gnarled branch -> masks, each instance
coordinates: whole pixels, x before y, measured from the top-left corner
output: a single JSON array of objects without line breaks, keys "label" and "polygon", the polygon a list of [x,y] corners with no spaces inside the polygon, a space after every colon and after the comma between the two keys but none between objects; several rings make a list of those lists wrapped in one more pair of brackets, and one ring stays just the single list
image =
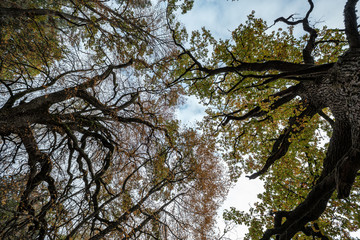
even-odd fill
[{"label": "gnarled branch", "polygon": [[355,8],[358,1],[359,0],[348,0],[346,3],[344,10],[345,34],[346,32],[347,39],[349,43],[350,48],[359,48],[360,46],[360,36],[358,31],[357,20],[356,12]]}]

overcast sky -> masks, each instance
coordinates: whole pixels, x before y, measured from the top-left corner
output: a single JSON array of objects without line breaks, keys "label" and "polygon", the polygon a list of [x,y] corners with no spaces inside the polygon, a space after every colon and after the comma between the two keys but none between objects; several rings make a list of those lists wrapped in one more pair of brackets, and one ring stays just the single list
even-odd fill
[{"label": "overcast sky", "polygon": [[[238,25],[245,22],[252,10],[255,10],[255,16],[264,19],[270,27],[278,17],[287,17],[294,13],[296,17],[302,18],[310,8],[307,0],[240,0],[236,1],[226,0],[196,0],[193,9],[184,16],[179,16],[179,19],[187,29],[189,33],[194,30],[199,30],[204,26],[212,32],[215,38],[228,39],[231,35],[231,31],[235,29]],[[326,24],[330,28],[344,28],[343,19],[343,10],[346,0],[314,0],[315,7],[310,17],[310,24],[318,28]],[[249,180],[242,177],[238,182],[231,190],[224,204],[222,209],[227,209],[233,206],[240,210],[247,211],[250,207],[257,199],[257,195],[263,191],[261,180]],[[194,121],[200,121],[204,114],[204,107],[200,105],[195,97],[190,97],[187,103],[178,111],[178,115],[184,124],[194,125]],[[245,227],[236,227],[228,237],[232,239],[242,239],[244,235],[247,231]],[[298,26],[294,31],[299,35],[303,33],[301,26]],[[273,27],[275,30],[281,27],[286,27],[282,24],[278,24]]]},{"label": "overcast sky", "polygon": [[[255,16],[264,19],[270,25],[279,17],[287,17],[293,14],[298,14],[294,17],[302,17],[309,10],[309,5],[307,0],[250,0],[252,1],[244,0],[233,1],[229,0],[195,0],[194,8],[188,13],[179,19],[186,26],[189,31],[199,29],[203,26],[211,30],[215,37],[226,38],[230,36],[230,32],[236,28],[240,23],[244,23],[251,11],[255,9]],[[343,7],[346,1],[344,0],[314,0],[315,7],[310,18],[311,23],[317,27],[325,24],[332,28],[343,28],[343,21],[342,17]],[[277,24],[275,29],[285,25]],[[299,30],[302,28],[299,25]]]}]

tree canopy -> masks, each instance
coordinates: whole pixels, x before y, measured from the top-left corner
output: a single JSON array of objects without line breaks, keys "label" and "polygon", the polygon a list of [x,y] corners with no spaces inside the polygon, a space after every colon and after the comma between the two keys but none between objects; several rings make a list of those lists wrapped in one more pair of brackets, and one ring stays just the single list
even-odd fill
[{"label": "tree canopy", "polygon": [[228,185],[224,167],[215,152],[215,139],[190,128],[181,128],[174,116],[174,109],[181,101],[182,86],[167,86],[172,76],[167,69],[176,52],[167,25],[166,16],[171,14],[162,2],[155,4],[148,0],[130,1],[77,1],[36,1],[6,0],[0,2],[0,62],[0,117],[0,192],[0,239],[211,239],[215,234],[212,230],[215,222],[216,210],[227,192]]},{"label": "tree canopy", "polygon": [[[274,25],[270,26],[252,13],[248,16],[248,20],[233,31],[231,39],[217,40],[204,28],[191,34],[190,46],[186,46],[184,39],[174,33],[174,39],[181,52],[175,68],[178,72],[173,84],[186,83],[188,93],[197,95],[209,106],[207,122],[203,124],[203,131],[217,134],[224,158],[228,163],[232,180],[236,181],[241,174],[246,174],[249,179],[260,178],[265,181],[265,192],[260,195],[260,201],[247,213],[231,208],[224,213],[224,218],[239,224],[246,224],[249,228],[248,239],[351,239],[350,233],[359,229],[359,186],[358,171],[360,167],[359,142],[359,110],[360,102],[359,87],[359,36],[356,12],[355,8],[357,1],[348,0],[344,7],[345,29],[315,28],[309,21],[315,2],[308,0],[309,9],[303,18],[296,19],[291,15],[275,19]],[[300,38],[294,36],[292,28],[296,25],[302,25],[305,35]],[[279,21],[289,25],[287,29],[273,30]]]},{"label": "tree canopy", "polygon": [[[216,212],[231,185],[244,173],[249,179],[260,178],[265,182],[265,191],[249,214],[232,208],[224,212],[224,219],[249,226],[248,239],[351,239],[350,233],[359,229],[360,121],[360,38],[355,7],[358,0],[347,0],[344,8],[345,29],[316,28],[309,21],[315,2],[308,0],[309,10],[301,19],[279,16],[271,26],[251,12],[246,21],[233,31],[231,39],[216,40],[206,28],[188,35],[175,16],[191,9],[194,1],[108,0],[65,0],[43,1],[5,0],[0,3],[0,212],[0,238],[8,239],[216,239],[225,237],[214,231]],[[174,113],[185,94],[195,95],[209,106],[207,118],[195,129],[181,126]],[[293,30],[294,25],[302,25],[304,37],[294,37]],[[274,30],[278,21],[287,24],[289,28]]]}]

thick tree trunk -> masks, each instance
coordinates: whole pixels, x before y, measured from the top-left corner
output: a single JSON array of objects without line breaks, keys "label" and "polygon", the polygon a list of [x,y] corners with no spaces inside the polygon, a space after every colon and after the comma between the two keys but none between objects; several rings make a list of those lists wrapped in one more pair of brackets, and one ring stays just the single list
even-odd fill
[{"label": "thick tree trunk", "polygon": [[[351,49],[343,55],[335,65],[331,68],[326,76],[319,77],[314,81],[305,81],[300,84],[299,94],[305,102],[319,110],[328,107],[331,111],[335,120],[333,127],[333,131],[326,157],[324,161],[322,174],[316,184],[303,202],[293,210],[288,212],[280,212],[276,213],[275,222],[275,228],[267,230],[264,234],[262,239],[268,239],[274,235],[278,235],[277,239],[285,240],[290,239],[299,231],[304,231],[304,227],[309,222],[318,219],[324,211],[329,200],[336,189],[338,198],[347,198],[350,194],[351,189],[360,168],[360,146],[359,142],[360,110],[360,49]],[[283,222],[283,218],[287,219]]]},{"label": "thick tree trunk", "polygon": [[360,166],[359,141],[360,111],[360,49],[351,49],[343,55],[329,72],[328,76],[317,81],[313,82],[307,82],[302,84],[302,96],[308,101],[319,109],[329,107],[335,119],[333,133],[324,163],[322,174],[316,185],[309,194],[306,200],[289,214],[287,219],[291,225],[284,224],[280,227],[288,229],[280,235],[280,239],[291,239],[298,232],[300,227],[311,221],[318,219],[326,207],[326,205],[335,189],[339,198],[347,198],[350,194],[351,189]]}]

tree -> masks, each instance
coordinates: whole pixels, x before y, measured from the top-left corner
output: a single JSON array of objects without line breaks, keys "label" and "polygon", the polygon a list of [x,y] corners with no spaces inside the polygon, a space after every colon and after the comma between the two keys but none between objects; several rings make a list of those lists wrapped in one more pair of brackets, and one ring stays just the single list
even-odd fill
[{"label": "tree", "polygon": [[181,101],[182,86],[166,86],[171,76],[167,70],[175,53],[166,24],[166,6],[161,2],[153,6],[149,0],[129,1],[60,1],[30,1],[12,0],[0,2],[1,33],[0,38],[0,89],[1,93],[0,124],[0,189],[2,193],[0,203],[0,237],[4,239],[211,239],[216,209],[226,193],[227,185],[224,169],[215,153],[215,142],[213,137],[202,134],[193,129],[180,129],[178,121],[173,116],[174,109]]},{"label": "tree", "polygon": [[[313,1],[308,0],[310,7],[304,18],[296,20],[291,17],[280,17],[274,21],[289,24],[289,29],[269,32],[269,28],[263,20],[255,18],[254,13],[249,16],[245,25],[241,24],[232,34],[232,39],[216,41],[206,29],[192,34],[188,50],[181,42],[185,38],[173,31],[173,36],[181,53],[178,61],[175,66],[177,77],[173,84],[181,82],[188,84],[188,92],[202,98],[204,102],[212,106],[208,112],[210,121],[204,125],[204,131],[217,132],[234,181],[243,173],[249,174],[250,180],[259,177],[264,179],[266,192],[261,195],[262,201],[251,210],[252,214],[248,214],[232,209],[224,213],[225,219],[247,224],[250,230],[247,238],[258,239],[312,239],[317,237],[323,239],[335,238],[340,239],[350,238],[349,232],[359,229],[359,186],[358,171],[360,167],[359,133],[360,123],[359,108],[360,104],[359,85],[359,75],[360,39],[355,8],[357,0],[347,0],[344,10],[345,29],[315,29],[308,21],[314,6]],[[293,25],[301,25],[307,34],[301,40],[293,36]],[[331,140],[325,144],[322,140],[324,135],[328,135]],[[208,45],[212,45],[213,50],[210,55]]]}]

